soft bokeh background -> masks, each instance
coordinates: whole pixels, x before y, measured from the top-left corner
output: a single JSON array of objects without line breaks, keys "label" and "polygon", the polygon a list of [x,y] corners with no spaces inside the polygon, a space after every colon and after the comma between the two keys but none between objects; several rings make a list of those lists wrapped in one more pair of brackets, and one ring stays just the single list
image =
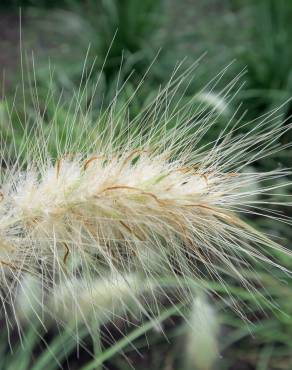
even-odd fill
[{"label": "soft bokeh background", "polygon": [[[159,87],[167,82],[176,66],[183,60],[183,70],[202,57],[194,80],[184,93],[184,99],[190,99],[225,67],[229,66],[213,88],[214,98],[238,74],[244,72],[240,80],[244,83],[232,100],[228,109],[210,134],[216,136],[239,106],[238,116],[246,112],[242,121],[249,121],[286,102],[279,112],[279,120],[288,121],[292,106],[287,100],[292,97],[292,2],[287,0],[54,0],[0,0],[0,62],[1,80],[0,121],[1,137],[5,140],[12,140],[12,129],[6,123],[3,107],[4,96],[18,108],[13,127],[16,145],[20,142],[23,131],[22,117],[26,114],[33,117],[33,105],[27,105],[25,114],[18,96],[13,93],[22,86],[20,62],[20,6],[21,12],[23,62],[25,73],[25,94],[31,95],[31,79],[37,87],[39,104],[46,110],[43,125],[48,124],[54,112],[54,106],[47,103],[48,90],[61,94],[65,112],[59,110],[57,119],[61,128],[66,116],[66,104],[78,87],[83,74],[85,57],[87,66],[85,70],[88,91],[95,86],[96,79],[100,78],[92,108],[94,116],[110,102],[116,91],[117,82],[127,81],[120,98],[125,101],[135,90],[148,67],[153,63],[138,94],[130,108],[130,113],[134,116],[141,110]],[[249,308],[246,314],[251,323],[244,322],[230,310],[221,308],[223,327],[220,340],[222,356],[215,369],[252,370],[292,369],[292,285],[290,277],[279,271],[265,271],[259,267],[258,274],[274,304],[274,309],[266,308],[264,313],[260,311],[253,297],[249,297],[243,289],[230,282],[230,289],[244,301]],[[147,337],[142,335],[135,345],[139,348],[140,355],[129,346],[124,348],[127,358],[114,353],[106,363],[106,368],[124,370],[133,368],[159,370],[181,369],[181,342],[187,329],[178,318],[173,318],[164,325],[169,342],[158,331]],[[32,369],[32,363],[40,364],[33,369],[58,369],[58,363],[51,358],[48,350],[34,337],[24,349],[19,348],[13,355],[9,354],[5,332],[0,339],[0,369],[20,369]],[[280,237],[286,248],[291,248],[292,234],[291,226],[287,224],[277,225],[271,220],[254,218],[249,221],[275,237]],[[292,150],[287,148],[276,155],[257,164],[259,171],[291,166]],[[59,359],[64,368],[79,369],[89,360],[89,356],[82,353],[78,361],[74,355],[74,347],[70,341],[70,351]],[[291,132],[284,135],[279,144],[283,146],[292,140]],[[286,258],[280,262],[288,268],[292,268],[292,262]],[[289,213],[289,209],[278,207],[277,211]],[[47,356],[47,362],[38,361],[39,356]],[[49,337],[52,347],[56,338]],[[30,67],[34,59],[34,73]],[[288,186],[284,191],[290,191]]]}]

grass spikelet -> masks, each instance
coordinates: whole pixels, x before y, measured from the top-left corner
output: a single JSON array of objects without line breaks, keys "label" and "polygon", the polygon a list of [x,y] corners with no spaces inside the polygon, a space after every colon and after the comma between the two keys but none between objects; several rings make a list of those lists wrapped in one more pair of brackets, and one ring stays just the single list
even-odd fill
[{"label": "grass spikelet", "polygon": [[[69,285],[81,276],[89,284],[105,274],[140,274],[157,280],[162,275],[174,275],[183,279],[207,277],[218,281],[224,285],[224,276],[231,275],[250,290],[254,288],[241,272],[242,268],[251,268],[256,261],[278,266],[277,262],[269,257],[269,249],[291,254],[285,247],[252,227],[242,216],[247,215],[260,215],[291,224],[291,219],[271,208],[283,204],[290,205],[289,201],[273,201],[273,194],[284,185],[280,180],[291,174],[290,169],[277,169],[263,173],[246,171],[260,160],[290,146],[290,142],[279,147],[279,140],[292,126],[278,122],[277,109],[253,122],[241,124],[232,116],[217,137],[210,140],[208,135],[222,113],[222,102],[229,103],[236,92],[239,75],[219,93],[220,109],[204,105],[197,96],[185,103],[181,96],[191,82],[194,70],[194,65],[180,74],[176,71],[165,88],[133,118],[129,116],[129,107],[137,92],[125,102],[118,100],[122,89],[118,90],[112,102],[95,120],[90,115],[92,101],[83,109],[84,90],[77,91],[69,107],[61,134],[55,118],[62,107],[56,105],[54,115],[47,127],[44,122],[44,107],[40,107],[36,97],[33,122],[23,122],[26,129],[22,145],[14,155],[15,160],[2,175],[0,214],[1,257],[0,264],[2,284],[13,294],[7,279],[10,274],[17,284],[24,272],[40,278],[43,284],[51,289],[67,279]],[[199,93],[205,98],[213,89],[207,85]],[[11,147],[4,145],[5,158],[12,158]],[[224,71],[213,80],[213,85],[223,75]],[[5,293],[2,297],[3,305],[6,300]]]},{"label": "grass spikelet", "polygon": [[219,326],[218,319],[214,310],[207,301],[205,297],[200,295],[194,299],[190,318],[190,326],[187,338],[186,361],[188,369],[205,370],[211,370],[219,356],[218,344]]},{"label": "grass spikelet", "polygon": [[80,279],[75,278],[56,284],[53,290],[44,293],[42,283],[28,275],[25,276],[19,285],[16,297],[16,317],[20,322],[25,323],[37,320],[49,327],[53,324],[78,326],[81,324],[87,324],[90,317],[91,323],[95,322],[98,326],[119,319],[124,315],[141,311],[139,307],[139,295],[151,287],[149,285],[140,281],[139,277],[133,274],[126,276],[117,275],[115,276],[107,276],[93,280],[88,281],[84,278]]}]

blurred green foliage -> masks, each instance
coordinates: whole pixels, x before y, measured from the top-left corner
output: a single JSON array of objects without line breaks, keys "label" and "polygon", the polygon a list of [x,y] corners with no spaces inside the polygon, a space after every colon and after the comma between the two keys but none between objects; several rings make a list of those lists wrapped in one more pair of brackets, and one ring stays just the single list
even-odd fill
[{"label": "blurred green foliage", "polygon": [[[259,114],[265,111],[276,107],[292,96],[292,51],[290,47],[292,40],[292,26],[291,22],[292,10],[292,3],[284,0],[260,0],[256,2],[252,2],[247,14],[249,21],[249,26],[247,32],[248,44],[238,48],[238,55],[240,62],[247,66],[248,71],[247,78],[247,85],[242,95],[245,97],[251,115]],[[284,115],[290,113],[291,106],[288,103]]]}]

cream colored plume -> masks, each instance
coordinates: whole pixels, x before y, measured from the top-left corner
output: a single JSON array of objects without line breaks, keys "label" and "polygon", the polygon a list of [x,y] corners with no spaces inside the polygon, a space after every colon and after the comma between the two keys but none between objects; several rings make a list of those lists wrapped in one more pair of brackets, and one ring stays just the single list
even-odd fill
[{"label": "cream colored plume", "polygon": [[[251,123],[242,123],[244,133],[238,134],[239,123],[232,123],[232,117],[218,136],[206,144],[206,139],[221,112],[216,106],[212,109],[197,105],[198,96],[183,103],[178,95],[179,86],[189,79],[192,69],[173,80],[134,118],[129,120],[128,109],[131,99],[125,105],[119,104],[119,97],[92,123],[88,114],[76,101],[73,121],[67,120],[64,129],[65,142],[56,141],[59,127],[52,122],[48,132],[44,128],[41,115],[36,112],[35,130],[27,132],[16,163],[1,174],[0,223],[0,281],[3,291],[9,290],[13,296],[13,284],[17,285],[25,273],[41,281],[44,289],[51,289],[65,280],[70,284],[81,276],[89,286],[106,272],[124,274],[135,273],[155,279],[171,274],[181,278],[184,282],[204,276],[222,281],[221,274],[231,275],[251,290],[250,283],[241,272],[241,268],[252,267],[255,260],[278,266],[276,261],[269,258],[269,248],[291,255],[284,247],[253,228],[243,217],[247,214],[262,215],[278,221],[291,222],[287,216],[268,210],[283,203],[287,206],[289,202],[269,200],[283,185],[282,179],[290,174],[290,170],[278,169],[264,173],[248,171],[255,162],[280,150],[275,143],[292,126],[279,123],[276,110]],[[237,78],[221,92],[219,101],[228,101]],[[57,149],[57,158],[49,150],[53,140]],[[76,128],[80,132],[78,141],[72,139]]]}]

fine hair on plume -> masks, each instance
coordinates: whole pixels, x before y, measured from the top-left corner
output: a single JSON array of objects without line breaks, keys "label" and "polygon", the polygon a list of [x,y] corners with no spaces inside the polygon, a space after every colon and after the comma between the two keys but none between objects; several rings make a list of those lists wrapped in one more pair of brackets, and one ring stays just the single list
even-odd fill
[{"label": "fine hair on plume", "polygon": [[[116,295],[118,305],[124,301],[126,311],[128,296],[144,312],[139,296],[145,289],[153,295],[151,304],[144,311],[155,310],[162,292],[172,301],[168,294],[172,286],[176,286],[178,299],[188,298],[193,303],[193,283],[207,280],[216,281],[228,290],[225,277],[234,279],[252,293],[258,285],[250,281],[244,272],[259,263],[267,266],[275,266],[290,274],[269,253],[274,250],[290,257],[291,252],[282,244],[251,226],[245,216],[262,216],[291,225],[291,219],[273,208],[283,205],[291,206],[290,198],[282,201],[274,198],[281,188],[290,184],[281,182],[291,174],[291,169],[277,168],[268,172],[259,172],[253,166],[259,161],[291,146],[291,142],[279,145],[279,140],[291,127],[291,123],[279,120],[281,106],[249,123],[229,112],[229,106],[240,88],[242,74],[238,75],[218,93],[213,92],[229,67],[224,69],[190,99],[185,100],[184,95],[195,78],[198,62],[186,68],[182,62],[177,66],[167,84],[132,118],[129,108],[147,77],[147,72],[135,91],[126,99],[122,95],[127,82],[118,83],[113,100],[94,117],[92,110],[99,80],[93,88],[89,89],[85,62],[83,78],[70,103],[65,108],[61,97],[55,96],[53,89],[47,92],[46,104],[55,107],[46,124],[47,107],[40,105],[35,77],[28,72],[32,105],[28,105],[27,96],[23,93],[23,115],[18,114],[15,102],[10,105],[3,100],[6,127],[11,127],[10,140],[1,140],[2,162],[0,204],[0,269],[1,303],[7,325],[11,325],[13,316],[21,326],[17,308],[22,293],[28,298],[31,285],[27,280],[38,281],[37,293],[32,298],[23,300],[35,307],[35,298],[41,311],[35,314],[42,321],[42,311],[51,310],[61,322],[74,307],[72,315],[86,318],[86,312],[95,311],[102,317],[110,312],[99,313],[97,297],[103,284]],[[23,129],[23,141],[16,146],[12,119],[17,116]],[[209,133],[222,117],[227,121],[224,127],[215,138]],[[66,113],[62,128],[58,127],[58,113]],[[239,312],[235,297],[230,293],[231,302]],[[137,290],[133,288],[133,280],[142,284]],[[117,303],[108,306],[112,310]],[[88,308],[83,302],[88,299]]]}]

